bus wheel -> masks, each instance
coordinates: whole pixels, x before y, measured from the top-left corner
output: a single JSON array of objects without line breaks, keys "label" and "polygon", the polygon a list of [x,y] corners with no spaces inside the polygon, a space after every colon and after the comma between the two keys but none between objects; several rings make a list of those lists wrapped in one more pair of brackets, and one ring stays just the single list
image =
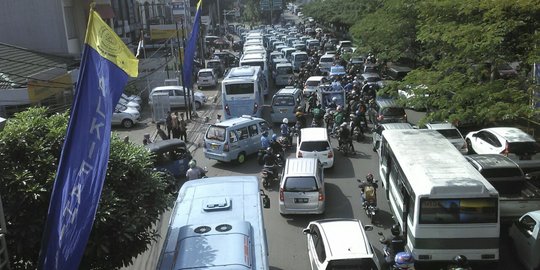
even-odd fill
[{"label": "bus wheel", "polygon": [[246,157],[244,152],[243,152],[239,153],[239,154],[237,158],[237,163],[239,164],[243,164],[245,161],[245,157]]}]

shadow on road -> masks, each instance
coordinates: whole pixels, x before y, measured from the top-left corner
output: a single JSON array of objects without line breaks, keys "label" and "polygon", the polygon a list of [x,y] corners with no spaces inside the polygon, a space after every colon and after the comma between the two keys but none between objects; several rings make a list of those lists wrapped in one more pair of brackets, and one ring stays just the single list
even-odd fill
[{"label": "shadow on road", "polygon": [[352,158],[349,156],[345,157],[341,152],[336,149],[334,149],[334,164],[333,168],[324,170],[326,175],[327,173],[328,177],[336,178],[355,178],[354,170],[352,162],[350,158]]},{"label": "shadow on road", "polygon": [[326,197],[326,209],[324,214],[321,218],[354,218],[354,215],[352,207],[350,203],[350,199],[345,195],[337,185],[330,183],[325,183]]},{"label": "shadow on road", "polygon": [[242,164],[238,164],[235,162],[220,162],[216,161],[211,167],[222,170],[227,170],[239,174],[258,174],[262,170],[262,166],[258,165],[257,160],[257,154],[253,154],[246,157],[246,161]]}]

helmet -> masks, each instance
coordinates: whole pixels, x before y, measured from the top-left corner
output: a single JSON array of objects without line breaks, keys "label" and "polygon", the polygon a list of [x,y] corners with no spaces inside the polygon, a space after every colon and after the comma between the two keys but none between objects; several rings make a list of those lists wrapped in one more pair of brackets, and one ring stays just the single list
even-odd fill
[{"label": "helmet", "polygon": [[343,122],[341,125],[341,127],[347,127],[348,123],[347,122]]},{"label": "helmet", "polygon": [[397,236],[400,234],[400,226],[398,224],[394,224],[391,229],[391,231],[392,235]]},{"label": "helmet", "polygon": [[266,150],[267,153],[272,154],[273,152],[273,151],[272,147],[268,147]]},{"label": "helmet", "polygon": [[414,265],[414,258],[410,252],[400,252],[396,254],[394,259],[395,263],[395,266],[399,269],[411,269]]},{"label": "helmet", "polygon": [[274,133],[272,136],[272,140],[275,141],[277,140],[277,135]]},{"label": "helmet", "polygon": [[196,166],[196,162],[193,158],[188,164],[189,168],[195,168]]},{"label": "helmet", "polygon": [[373,182],[373,180],[374,178],[372,173],[368,173],[366,176],[366,180],[369,182]]},{"label": "helmet", "polygon": [[299,112],[303,111],[303,109],[300,105],[299,107],[298,105],[297,110]]},{"label": "helmet", "polygon": [[463,255],[457,255],[453,260],[455,264],[459,267],[464,267],[468,265],[468,261],[466,257]]},{"label": "helmet", "polygon": [[352,119],[356,117],[356,115],[352,113],[348,116]]},{"label": "helmet", "polygon": [[336,110],[339,111],[343,110],[342,109],[342,106],[340,105],[338,105]]},{"label": "helmet", "polygon": [[285,124],[288,124],[288,118],[285,118],[281,121]]},{"label": "helmet", "polygon": [[339,99],[337,97],[333,97],[332,100],[334,102],[335,102]]}]

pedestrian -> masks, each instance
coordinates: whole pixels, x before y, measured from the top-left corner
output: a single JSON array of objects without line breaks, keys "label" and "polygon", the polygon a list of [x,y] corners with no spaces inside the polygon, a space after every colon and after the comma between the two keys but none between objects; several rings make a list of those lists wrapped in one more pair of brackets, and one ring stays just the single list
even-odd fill
[{"label": "pedestrian", "polygon": [[188,142],[187,137],[187,123],[184,119],[184,113],[181,113],[180,116],[179,124],[180,138],[181,139],[185,142],[187,143]]},{"label": "pedestrian", "polygon": [[172,134],[172,138],[178,139],[179,137],[180,139],[180,124],[178,118],[178,112],[175,112],[171,114],[171,120]]},{"label": "pedestrian", "polygon": [[171,138],[172,128],[172,118],[171,111],[167,111],[166,123],[167,133],[168,137]]},{"label": "pedestrian", "polygon": [[221,115],[219,114],[217,114],[217,118],[215,123],[218,124],[216,123],[221,123],[222,119],[221,121]]},{"label": "pedestrian", "polygon": [[162,140],[166,140],[170,138],[167,137],[167,135],[164,130],[161,129],[161,124],[158,123],[156,126],[157,130],[156,132],[156,136],[159,136]]}]

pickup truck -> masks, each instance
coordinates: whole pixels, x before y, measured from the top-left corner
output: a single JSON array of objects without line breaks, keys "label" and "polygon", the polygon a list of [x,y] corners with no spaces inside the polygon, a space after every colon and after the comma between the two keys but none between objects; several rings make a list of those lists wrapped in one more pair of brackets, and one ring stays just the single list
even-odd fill
[{"label": "pickup truck", "polygon": [[501,221],[508,221],[516,219],[528,212],[540,209],[540,189],[531,183],[527,178],[519,166],[512,160],[505,156],[497,154],[485,154],[481,155],[470,155],[466,156],[467,160],[492,184],[499,193],[500,203],[500,213]]}]

